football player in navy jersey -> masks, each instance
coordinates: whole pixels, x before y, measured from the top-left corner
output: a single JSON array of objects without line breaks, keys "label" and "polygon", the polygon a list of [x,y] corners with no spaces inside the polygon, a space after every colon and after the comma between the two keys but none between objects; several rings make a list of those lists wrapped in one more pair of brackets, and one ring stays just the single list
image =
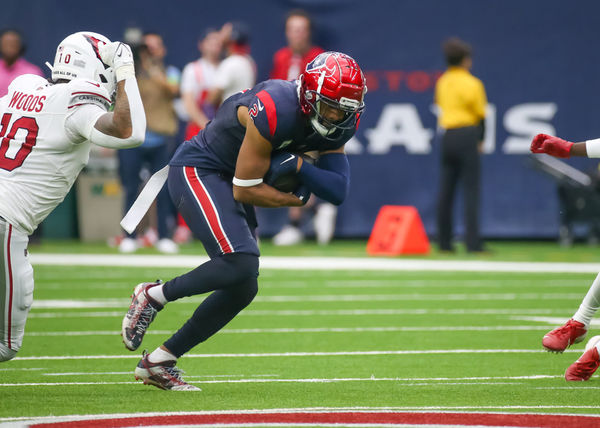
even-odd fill
[{"label": "football player in navy jersey", "polygon": [[[161,346],[150,354],[144,353],[135,370],[135,378],[163,389],[180,390],[199,390],[183,380],[175,364],[178,358],[216,333],[252,301],[258,290],[259,252],[255,235],[256,220],[253,206],[271,207],[302,206],[311,194],[338,205],[345,199],[349,185],[349,164],[344,152],[344,145],[355,133],[364,105],[363,99],[367,89],[363,73],[355,60],[343,53],[327,52],[319,55],[310,63],[297,81],[269,80],[228,98],[219,109],[214,119],[192,139],[182,144],[169,164],[168,187],[173,201],[196,237],[202,242],[211,260],[190,271],[167,282],[142,283],[135,288],[129,310],[123,321],[122,335],[126,347],[132,351],[138,348],[149,325],[157,314],[167,303],[183,297],[212,292],[200,305],[189,320]],[[283,193],[263,181],[267,171],[272,177],[293,172],[297,173],[303,185],[294,193]],[[318,150],[320,157],[314,165],[303,161],[299,154]]]}]

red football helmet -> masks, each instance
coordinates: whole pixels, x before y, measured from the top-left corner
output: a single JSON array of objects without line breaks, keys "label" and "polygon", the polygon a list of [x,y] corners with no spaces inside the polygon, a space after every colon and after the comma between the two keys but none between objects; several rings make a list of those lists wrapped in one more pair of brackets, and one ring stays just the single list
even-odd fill
[{"label": "red football helmet", "polygon": [[[310,120],[313,127],[320,135],[327,137],[339,130],[354,128],[364,108],[364,96],[367,91],[366,81],[361,69],[355,60],[349,56],[338,52],[326,52],[319,55],[307,65],[306,70],[299,76],[299,95],[302,112],[310,116]],[[321,102],[343,113],[343,119],[333,122],[325,118],[321,113]]]}]

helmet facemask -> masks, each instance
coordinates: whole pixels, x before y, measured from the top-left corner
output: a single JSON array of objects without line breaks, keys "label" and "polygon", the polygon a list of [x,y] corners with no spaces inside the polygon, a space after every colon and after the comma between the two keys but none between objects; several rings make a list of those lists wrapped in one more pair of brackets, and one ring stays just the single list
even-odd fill
[{"label": "helmet facemask", "polygon": [[[335,134],[338,130],[342,132],[356,127],[357,122],[364,109],[364,103],[348,98],[342,97],[339,102],[320,94],[315,91],[306,91],[305,97],[311,108],[310,117],[310,121],[312,126],[321,136],[326,137]],[[336,110],[342,113],[340,120],[332,120],[322,113],[327,108]]]}]

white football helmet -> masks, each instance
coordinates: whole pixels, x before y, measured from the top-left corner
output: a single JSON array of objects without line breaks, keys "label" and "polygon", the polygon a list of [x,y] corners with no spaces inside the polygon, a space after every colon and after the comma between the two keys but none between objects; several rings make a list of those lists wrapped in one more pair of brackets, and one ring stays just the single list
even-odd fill
[{"label": "white football helmet", "polygon": [[62,79],[71,80],[78,78],[83,78],[97,82],[103,86],[112,97],[116,89],[116,82],[114,70],[102,61],[99,52],[99,47],[112,42],[103,35],[92,32],[84,31],[72,34],[67,37],[58,45],[52,69],[52,80]]}]

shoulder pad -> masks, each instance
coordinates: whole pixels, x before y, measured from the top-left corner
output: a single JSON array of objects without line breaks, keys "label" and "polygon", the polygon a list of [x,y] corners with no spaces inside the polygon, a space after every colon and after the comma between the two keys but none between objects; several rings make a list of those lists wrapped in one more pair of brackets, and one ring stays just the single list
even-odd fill
[{"label": "shoulder pad", "polygon": [[110,96],[105,88],[98,83],[84,79],[75,79],[67,83],[67,89],[69,92],[69,109],[84,104],[92,104],[97,105],[107,111],[112,102],[111,101]]},{"label": "shoulder pad", "polygon": [[29,90],[37,84],[40,88],[49,84],[47,80],[40,76],[33,74],[25,74],[17,77],[11,82],[8,88],[9,92],[14,89],[20,89],[24,87]]},{"label": "shoulder pad", "polygon": [[271,142],[276,149],[282,141],[292,138],[289,135],[292,130],[294,121],[296,117],[297,100],[277,88],[267,88],[258,92],[251,100],[248,106],[248,112],[255,125],[263,137]]}]

